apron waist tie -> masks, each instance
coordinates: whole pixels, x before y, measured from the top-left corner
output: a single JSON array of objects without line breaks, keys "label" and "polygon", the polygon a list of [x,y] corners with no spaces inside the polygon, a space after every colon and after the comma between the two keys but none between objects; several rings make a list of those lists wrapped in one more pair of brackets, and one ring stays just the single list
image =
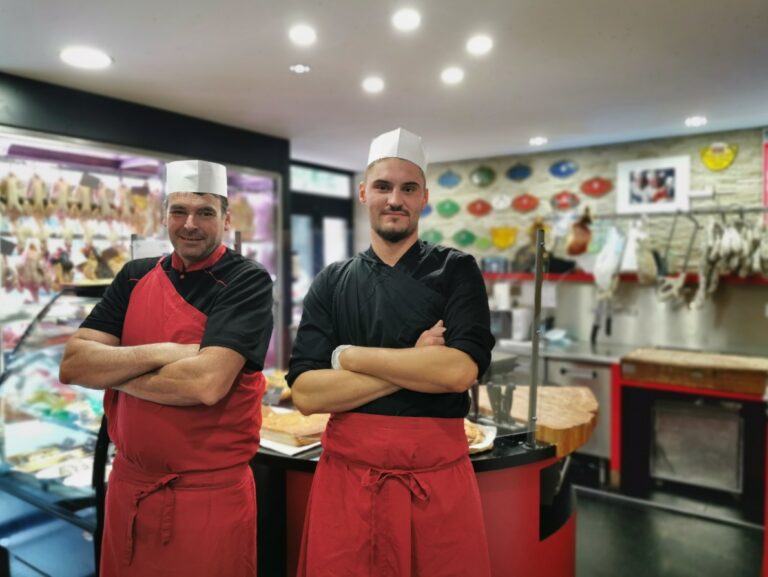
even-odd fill
[{"label": "apron waist tie", "polygon": [[[369,513],[370,540],[371,546],[369,560],[368,574],[373,577],[388,577],[397,563],[388,558],[391,554],[405,555],[406,559],[410,559],[410,553],[402,551],[400,546],[406,542],[409,529],[401,523],[410,517],[410,504],[414,499],[423,502],[429,501],[433,490],[423,477],[425,473],[447,469],[456,465],[466,459],[466,454],[456,459],[427,468],[417,469],[379,469],[363,463],[351,461],[343,456],[335,455],[350,464],[364,468],[360,482],[361,486],[374,494]],[[392,501],[391,496],[379,504],[379,495],[389,480],[401,483],[409,492],[410,499],[405,495]]]},{"label": "apron waist tie", "polygon": [[421,501],[427,501],[431,493],[430,487],[416,472],[408,471],[398,471],[378,470],[373,468],[369,468],[364,474],[361,483],[362,487],[371,489],[375,492],[379,491],[384,483],[388,479],[393,479],[401,482],[410,491],[411,495]]},{"label": "apron waist tie", "polygon": [[124,561],[129,566],[132,562],[135,546],[135,528],[141,502],[146,498],[162,490],[163,496],[159,527],[159,537],[161,545],[167,545],[173,537],[174,516],[176,501],[175,491],[180,490],[206,488],[212,490],[229,487],[242,482],[243,476],[250,470],[247,463],[232,466],[227,468],[204,471],[173,473],[150,473],[124,458],[118,453],[113,464],[111,478],[120,479],[132,484],[136,488],[129,496],[130,502],[126,527]]},{"label": "apron waist tie", "polygon": [[172,535],[173,517],[175,502],[175,495],[170,484],[180,477],[178,474],[168,474],[158,480],[147,488],[135,492],[133,497],[127,529],[125,556],[125,561],[127,565],[131,565],[134,549],[134,537],[135,523],[139,505],[142,500],[162,489],[164,491],[160,525],[160,538],[161,544],[165,545],[170,542]]},{"label": "apron waist tie", "polygon": [[361,481],[361,486],[378,493],[388,479],[396,480],[404,484],[409,490],[412,496],[421,501],[428,501],[431,491],[429,485],[422,479],[421,474],[446,469],[451,467],[466,459],[466,454],[447,462],[441,463],[431,467],[416,469],[380,469],[352,459],[325,448],[324,453],[330,456],[340,459],[349,464],[365,469]]}]

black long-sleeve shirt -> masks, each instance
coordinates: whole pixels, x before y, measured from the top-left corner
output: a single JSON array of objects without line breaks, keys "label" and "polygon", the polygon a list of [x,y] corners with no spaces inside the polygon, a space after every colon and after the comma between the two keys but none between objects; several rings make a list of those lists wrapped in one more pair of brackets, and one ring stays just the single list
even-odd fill
[{"label": "black long-sleeve shirt", "polygon": [[[490,331],[490,316],[484,282],[474,258],[464,252],[418,240],[392,268],[382,262],[371,248],[346,261],[329,265],[315,279],[304,301],[304,311],[293,348],[287,380],[292,385],[296,378],[305,371],[330,368],[331,352],[340,344],[374,347],[399,348],[413,347],[422,332],[440,320],[444,320],[446,345],[467,353],[478,366],[478,374],[482,375],[489,366],[494,339]],[[463,417],[469,410],[468,393],[423,393],[402,389],[392,394],[365,404],[354,411],[377,414],[402,416]]]}]

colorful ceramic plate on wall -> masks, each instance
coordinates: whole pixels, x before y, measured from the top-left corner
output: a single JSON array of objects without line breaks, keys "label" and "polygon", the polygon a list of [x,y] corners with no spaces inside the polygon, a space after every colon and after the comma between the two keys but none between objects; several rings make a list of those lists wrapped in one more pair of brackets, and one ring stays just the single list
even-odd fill
[{"label": "colorful ceramic plate on wall", "polygon": [[706,168],[715,172],[724,170],[731,166],[735,158],[738,151],[738,145],[730,145],[724,142],[714,142],[710,146],[700,149],[700,155],[701,159]]},{"label": "colorful ceramic plate on wall", "polygon": [[612,181],[608,179],[600,177],[595,177],[585,181],[581,185],[581,191],[585,194],[592,197],[599,197],[604,195],[611,191],[613,187]]},{"label": "colorful ceramic plate on wall", "polygon": [[530,166],[522,163],[517,163],[509,168],[506,172],[506,177],[510,180],[517,182],[521,182],[525,180],[531,176],[532,170]]},{"label": "colorful ceramic plate on wall", "polygon": [[515,244],[517,238],[518,230],[516,227],[494,227],[490,229],[491,235],[491,240],[494,246],[499,249],[502,250],[509,248]]},{"label": "colorful ceramic plate on wall", "polygon": [[490,238],[484,237],[479,237],[475,242],[475,247],[480,250],[487,250],[492,247],[492,242]]},{"label": "colorful ceramic plate on wall", "polygon": [[454,242],[460,246],[465,247],[472,245],[476,239],[476,235],[470,231],[466,229],[462,229],[454,234],[452,238]]},{"label": "colorful ceramic plate on wall", "polygon": [[577,172],[579,168],[576,162],[569,160],[562,160],[555,163],[550,166],[550,175],[560,178],[566,178],[571,176]]},{"label": "colorful ceramic plate on wall", "polygon": [[459,185],[461,181],[461,176],[457,173],[451,170],[447,170],[440,175],[437,180],[439,185],[445,188],[453,188]]},{"label": "colorful ceramic plate on wall", "polygon": [[436,210],[440,216],[447,218],[451,217],[458,213],[461,207],[454,201],[450,199],[440,201],[437,205]]},{"label": "colorful ceramic plate on wall", "polygon": [[554,195],[551,199],[551,204],[554,209],[559,210],[567,210],[575,207],[580,203],[580,198],[575,194],[569,191],[563,191]]},{"label": "colorful ceramic plate on wall", "polygon": [[517,211],[523,213],[529,212],[537,208],[539,204],[539,198],[528,193],[525,193],[516,197],[512,202],[512,208]]},{"label": "colorful ceramic plate on wall", "polygon": [[433,211],[432,205],[428,203],[424,206],[424,207],[421,212],[421,217],[426,217],[430,215]]},{"label": "colorful ceramic plate on wall", "polygon": [[482,199],[477,199],[467,204],[467,211],[474,216],[479,217],[486,216],[492,209],[492,205],[486,201]]},{"label": "colorful ceramic plate on wall", "polygon": [[495,210],[501,210],[509,208],[511,203],[511,196],[504,194],[498,194],[491,197],[491,204]]},{"label": "colorful ceramic plate on wall", "polygon": [[420,234],[420,238],[425,241],[436,244],[440,243],[444,238],[443,234],[439,231],[434,229],[429,229],[424,231]]},{"label": "colorful ceramic plate on wall", "polygon": [[480,166],[470,174],[470,179],[472,183],[479,187],[486,187],[491,185],[495,181],[496,175],[495,171],[491,168],[487,166]]}]

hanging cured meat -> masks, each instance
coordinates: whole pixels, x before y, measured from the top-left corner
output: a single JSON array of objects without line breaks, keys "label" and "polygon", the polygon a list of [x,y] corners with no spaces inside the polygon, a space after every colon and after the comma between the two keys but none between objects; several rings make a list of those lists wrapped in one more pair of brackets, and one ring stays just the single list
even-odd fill
[{"label": "hanging cured meat", "polygon": [[40,217],[43,216],[48,200],[47,195],[47,188],[44,182],[36,173],[30,180],[27,187],[26,213],[35,215]]},{"label": "hanging cured meat", "polygon": [[582,216],[577,222],[573,224],[569,233],[566,239],[566,251],[569,256],[576,256],[585,253],[590,242],[591,236],[591,232],[589,227],[591,220],[589,208],[586,207]]},{"label": "hanging cured meat", "polygon": [[580,201],[579,197],[575,194],[569,191],[563,191],[554,195],[551,200],[552,207],[557,210],[568,210],[577,206]]},{"label": "hanging cured meat", "polygon": [[513,200],[512,204],[512,208],[517,211],[523,213],[529,212],[537,208],[539,204],[539,198],[528,193],[524,193]]},{"label": "hanging cured meat", "polygon": [[600,197],[611,191],[613,187],[611,180],[600,177],[595,177],[585,181],[581,185],[581,191],[585,194],[592,197]]},{"label": "hanging cured meat", "polygon": [[480,217],[487,215],[492,209],[492,205],[486,201],[482,199],[477,199],[467,204],[467,211],[471,214],[475,216]]}]

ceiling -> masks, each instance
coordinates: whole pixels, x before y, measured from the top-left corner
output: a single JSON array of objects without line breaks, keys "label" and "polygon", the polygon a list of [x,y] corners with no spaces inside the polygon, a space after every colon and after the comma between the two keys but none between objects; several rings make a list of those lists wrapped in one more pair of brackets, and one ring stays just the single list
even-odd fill
[{"label": "ceiling", "polygon": [[[189,0],[85,1],[4,0],[0,6],[0,71],[106,95],[290,139],[293,159],[355,170],[363,169],[370,138],[400,125],[423,136],[430,162],[532,152],[528,139],[539,134],[550,138],[545,150],[685,134],[684,118],[698,113],[709,117],[709,125],[695,130],[713,131],[768,125],[768,2],[762,0],[471,0],[362,1],[358,0]],[[67,67],[57,58],[60,50],[71,43],[102,47],[115,59],[112,68],[101,72],[85,72]],[[417,8],[423,17],[420,29],[407,34],[392,29],[390,15],[404,4]],[[287,38],[290,25],[306,21],[317,29],[318,42],[311,48],[296,48]],[[474,58],[463,49],[468,36],[480,31],[491,35],[496,43],[490,54]],[[451,63],[465,68],[464,83],[448,87],[440,82],[440,70]],[[361,79],[376,72],[387,82],[383,92],[373,96],[362,91]],[[297,75],[288,70],[296,62],[311,65],[311,74]]]}]

